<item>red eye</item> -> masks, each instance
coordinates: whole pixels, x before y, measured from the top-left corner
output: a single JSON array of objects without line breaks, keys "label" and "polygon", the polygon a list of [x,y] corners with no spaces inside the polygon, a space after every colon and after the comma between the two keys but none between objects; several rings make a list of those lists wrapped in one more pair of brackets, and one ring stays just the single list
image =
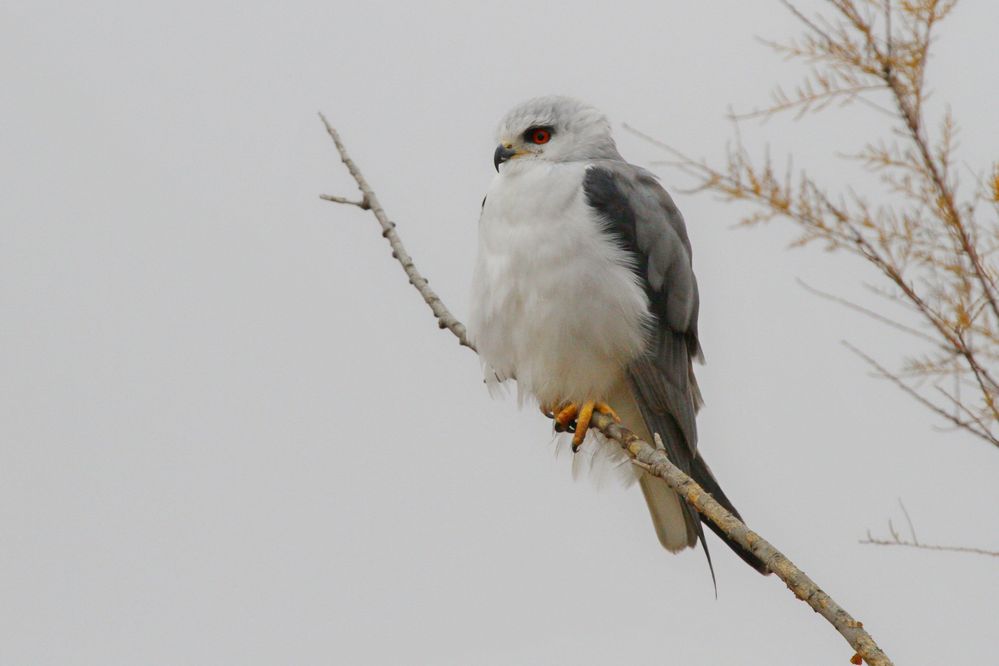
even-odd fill
[{"label": "red eye", "polygon": [[530,137],[532,142],[536,144],[545,144],[550,140],[551,136],[550,132],[547,129],[539,128],[532,131]]}]

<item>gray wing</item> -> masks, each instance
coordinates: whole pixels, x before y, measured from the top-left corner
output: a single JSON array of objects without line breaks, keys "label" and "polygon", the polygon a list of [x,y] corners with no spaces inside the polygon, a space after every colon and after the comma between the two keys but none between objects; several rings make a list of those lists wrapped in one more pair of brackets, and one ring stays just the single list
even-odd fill
[{"label": "gray wing", "polygon": [[633,258],[635,271],[646,291],[652,311],[656,318],[654,335],[647,353],[635,361],[629,371],[635,387],[643,400],[658,416],[669,416],[680,433],[679,441],[665,442],[666,433],[659,431],[672,459],[688,473],[697,445],[695,416],[700,404],[700,397],[692,371],[692,360],[702,356],[697,336],[698,292],[691,262],[691,249],[682,216],[669,196],[650,172],[623,162],[606,161],[597,163],[589,168],[584,180],[584,191],[587,202],[606,223],[606,229]]},{"label": "gray wing", "polygon": [[[650,172],[623,162],[602,159],[589,167],[583,182],[586,201],[606,224],[605,230],[632,256],[634,269],[647,294],[655,319],[653,336],[645,353],[632,363],[627,372],[648,430],[660,435],[670,459],[738,518],[738,513],[697,451],[696,414],[702,403],[694,375],[692,361],[703,357],[697,334],[699,295],[693,270],[691,248],[682,216],[669,195]],[[751,566],[764,573],[768,572],[766,565],[753,554],[734,542],[709,521],[705,521],[711,529]],[[689,522],[695,528],[710,563],[699,514],[684,502]]]}]

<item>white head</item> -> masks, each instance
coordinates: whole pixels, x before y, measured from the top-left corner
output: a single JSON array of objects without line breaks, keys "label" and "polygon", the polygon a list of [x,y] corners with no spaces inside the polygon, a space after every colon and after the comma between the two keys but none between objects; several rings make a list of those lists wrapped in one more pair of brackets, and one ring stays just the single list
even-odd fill
[{"label": "white head", "polygon": [[497,131],[498,146],[494,154],[494,164],[498,172],[501,164],[509,160],[543,160],[551,162],[566,162],[599,159],[622,159],[610,134],[610,125],[605,116],[592,107],[572,98],[560,96],[547,96],[530,100],[516,107],[506,114]]}]

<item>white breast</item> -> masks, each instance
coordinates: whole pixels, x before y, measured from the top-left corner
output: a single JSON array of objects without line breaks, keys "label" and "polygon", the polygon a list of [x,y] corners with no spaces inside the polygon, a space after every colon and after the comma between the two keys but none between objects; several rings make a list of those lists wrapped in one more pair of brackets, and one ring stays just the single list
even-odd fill
[{"label": "white breast", "polygon": [[629,257],[600,226],[604,225],[586,204],[582,186],[586,165],[578,163],[556,164],[533,160],[513,161],[507,163],[490,187],[480,221],[478,258],[471,291],[470,335],[486,365],[486,380],[516,378],[519,392],[532,394],[543,403],[566,400],[604,399],[629,362],[644,349],[650,316],[647,298],[628,264]]}]

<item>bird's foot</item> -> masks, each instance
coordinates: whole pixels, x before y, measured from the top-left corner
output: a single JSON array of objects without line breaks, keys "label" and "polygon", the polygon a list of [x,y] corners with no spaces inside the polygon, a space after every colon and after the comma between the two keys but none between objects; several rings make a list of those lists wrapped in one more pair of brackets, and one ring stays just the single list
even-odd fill
[{"label": "bird's foot", "polygon": [[571,402],[552,405],[543,405],[540,410],[555,422],[555,431],[560,432],[573,432],[572,449],[575,453],[584,440],[589,428],[594,412],[610,415],[619,424],[621,420],[613,409],[607,403],[596,401],[588,401],[581,404]]}]

